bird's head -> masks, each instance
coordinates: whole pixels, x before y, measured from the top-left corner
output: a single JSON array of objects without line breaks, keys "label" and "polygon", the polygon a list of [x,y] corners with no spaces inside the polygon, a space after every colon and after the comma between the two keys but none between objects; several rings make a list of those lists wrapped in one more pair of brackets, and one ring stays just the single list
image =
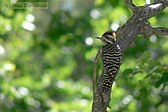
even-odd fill
[{"label": "bird's head", "polygon": [[106,44],[115,44],[116,42],[116,33],[113,31],[109,31],[105,32],[101,37],[95,37],[99,39]]}]

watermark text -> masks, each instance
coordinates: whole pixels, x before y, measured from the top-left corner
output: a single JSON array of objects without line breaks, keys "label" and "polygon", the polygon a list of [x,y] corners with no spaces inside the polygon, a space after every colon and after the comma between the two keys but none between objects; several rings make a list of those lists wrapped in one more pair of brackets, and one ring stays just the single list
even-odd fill
[{"label": "watermark text", "polygon": [[34,9],[48,9],[48,2],[18,2],[14,3],[4,3],[3,6],[4,8],[15,9],[31,9],[29,8]]}]

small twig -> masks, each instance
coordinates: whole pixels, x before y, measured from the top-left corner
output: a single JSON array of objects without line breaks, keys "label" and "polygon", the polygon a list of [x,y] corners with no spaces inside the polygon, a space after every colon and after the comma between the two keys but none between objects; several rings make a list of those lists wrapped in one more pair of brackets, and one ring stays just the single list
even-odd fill
[{"label": "small twig", "polygon": [[95,95],[97,90],[97,88],[96,84],[97,86],[96,82],[97,78],[96,79],[97,74],[96,70],[97,72],[97,64],[99,59],[101,55],[102,49],[99,49],[99,50],[96,56],[94,61],[93,72],[93,97]]},{"label": "small twig", "polygon": [[125,2],[129,8],[133,11],[134,11],[136,7],[133,3],[132,0],[125,0]]},{"label": "small twig", "polygon": [[165,83],[164,81],[163,86],[161,90],[163,92],[166,86],[166,81]]}]

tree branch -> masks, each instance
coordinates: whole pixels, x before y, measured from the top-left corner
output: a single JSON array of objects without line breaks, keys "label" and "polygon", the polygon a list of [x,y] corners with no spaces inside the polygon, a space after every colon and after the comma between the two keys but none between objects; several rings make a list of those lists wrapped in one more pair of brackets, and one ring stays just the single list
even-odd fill
[{"label": "tree branch", "polygon": [[157,15],[159,12],[163,11],[166,7],[165,3],[158,3],[156,4],[151,4],[143,6],[140,6],[136,8],[133,12],[133,15],[125,24],[118,28],[117,33],[116,31],[117,35],[117,38],[118,36],[117,40],[122,50],[122,52],[125,52],[129,47],[132,42],[134,42],[135,39],[138,34],[140,34],[140,29],[141,29],[148,23],[150,23],[147,20],[152,17]]},{"label": "tree branch", "polygon": [[148,24],[145,24],[147,25],[143,25],[145,26],[141,28],[140,33],[142,36],[146,37],[150,37],[152,35],[168,35],[168,28],[160,27],[153,27]]}]

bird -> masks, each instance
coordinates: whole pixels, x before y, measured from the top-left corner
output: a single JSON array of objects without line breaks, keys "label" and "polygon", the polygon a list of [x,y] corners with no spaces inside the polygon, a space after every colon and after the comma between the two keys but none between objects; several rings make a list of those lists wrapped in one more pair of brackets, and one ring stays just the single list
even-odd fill
[{"label": "bird", "polygon": [[104,44],[102,46],[102,51],[101,56],[103,64],[102,71],[103,77],[102,86],[102,90],[104,91],[108,91],[112,89],[113,82],[114,82],[119,71],[120,67],[122,63],[122,52],[120,47],[117,42],[116,37],[116,33],[114,31],[110,30],[106,32],[100,37],[96,37],[96,38],[101,40]]}]

